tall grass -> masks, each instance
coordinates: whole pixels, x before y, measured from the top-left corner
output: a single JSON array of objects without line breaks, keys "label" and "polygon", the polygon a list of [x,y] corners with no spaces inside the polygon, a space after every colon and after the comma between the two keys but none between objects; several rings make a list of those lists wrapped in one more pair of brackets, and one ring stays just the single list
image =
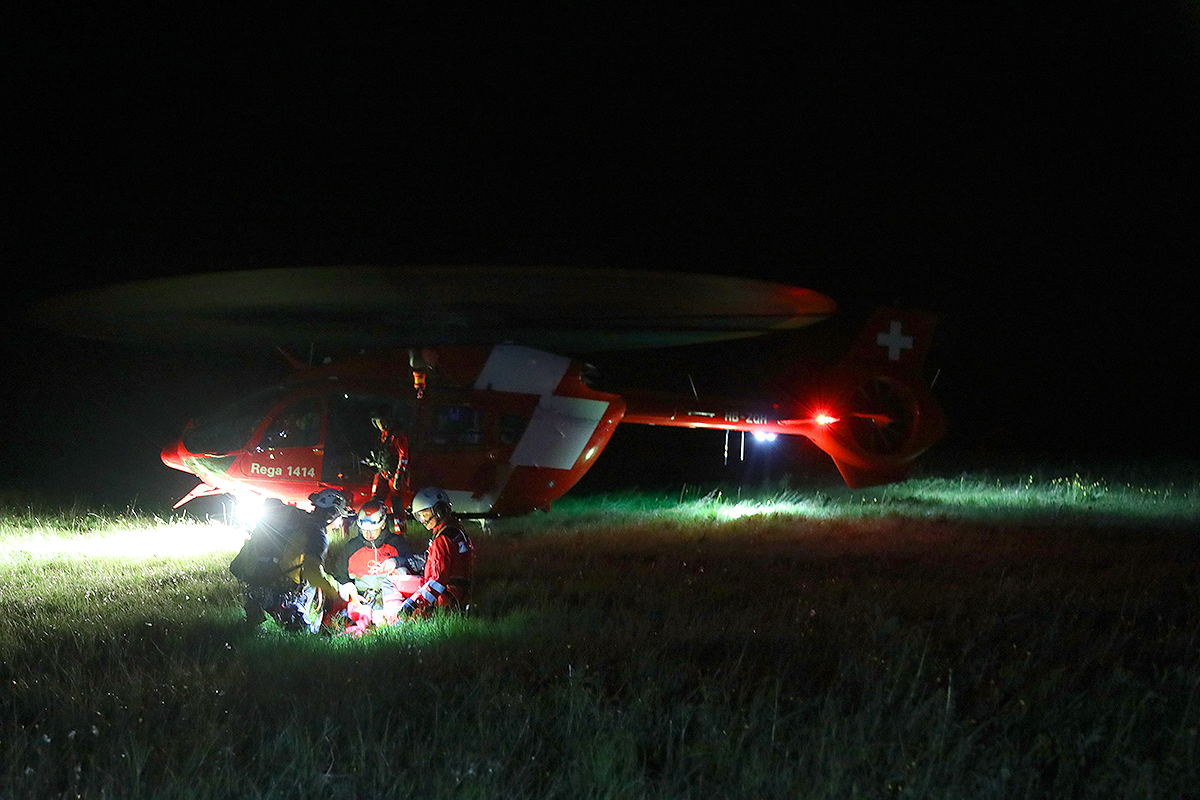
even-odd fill
[{"label": "tall grass", "polygon": [[791,488],[789,477],[753,492],[735,486],[691,484],[672,491],[636,491],[565,497],[555,507],[557,514],[541,514],[493,523],[496,529],[521,535],[544,530],[585,530],[610,527],[613,522],[659,521],[672,526],[749,517],[762,518],[778,515],[791,519],[834,520],[895,517],[934,518],[945,516],[972,521],[1006,523],[1049,519],[1095,525],[1147,522],[1158,524],[1187,524],[1200,518],[1200,470],[1193,469],[1151,482],[1074,472],[1060,473],[1032,472],[992,476],[966,472],[953,477],[923,477],[896,484],[859,490],[828,484],[817,490]]},{"label": "tall grass", "polygon": [[[709,487],[666,494],[582,497],[545,514],[497,522],[478,536],[477,599],[468,618],[439,618],[350,640],[245,629],[228,565],[234,551],[222,526],[134,515],[11,511],[0,525],[0,657],[0,797],[947,797],[1184,797],[1197,782],[1200,671],[1195,492],[1081,477],[1021,479],[961,476],[861,492],[773,492],[757,498]],[[132,555],[98,543],[129,538],[135,541],[211,540],[212,553]]]}]

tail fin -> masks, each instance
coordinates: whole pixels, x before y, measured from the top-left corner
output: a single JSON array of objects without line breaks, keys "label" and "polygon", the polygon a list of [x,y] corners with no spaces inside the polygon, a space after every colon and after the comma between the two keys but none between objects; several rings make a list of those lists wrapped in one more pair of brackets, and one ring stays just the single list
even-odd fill
[{"label": "tail fin", "polygon": [[883,308],[876,311],[860,333],[843,361],[867,365],[872,364],[889,372],[912,376],[918,375],[927,355],[936,321],[932,316],[917,311]]},{"label": "tail fin", "polygon": [[901,481],[906,478],[916,458],[943,435],[946,429],[945,416],[928,391],[921,374],[936,322],[932,316],[916,311],[885,308],[876,311],[849,350],[826,378],[819,403],[837,421],[823,427],[809,438],[831,456],[847,484],[854,488]]}]

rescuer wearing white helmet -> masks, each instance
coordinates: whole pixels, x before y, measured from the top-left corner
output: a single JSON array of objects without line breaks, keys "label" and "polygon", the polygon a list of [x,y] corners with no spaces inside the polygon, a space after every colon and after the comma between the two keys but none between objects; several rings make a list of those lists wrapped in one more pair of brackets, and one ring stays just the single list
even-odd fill
[{"label": "rescuer wearing white helmet", "polygon": [[399,613],[402,617],[426,613],[433,608],[446,608],[466,611],[469,605],[474,562],[473,544],[463,528],[460,519],[453,511],[450,499],[446,492],[436,487],[426,487],[413,496],[412,513],[433,535],[428,547],[423,577],[424,581],[420,588],[401,604]]},{"label": "rescuer wearing white helmet", "polygon": [[357,516],[358,535],[348,541],[341,557],[332,568],[339,579],[353,581],[360,597],[374,605],[380,605],[379,595],[386,577],[391,573],[419,574],[424,565],[405,538],[387,529],[387,509],[381,500],[368,500],[360,509]]}]

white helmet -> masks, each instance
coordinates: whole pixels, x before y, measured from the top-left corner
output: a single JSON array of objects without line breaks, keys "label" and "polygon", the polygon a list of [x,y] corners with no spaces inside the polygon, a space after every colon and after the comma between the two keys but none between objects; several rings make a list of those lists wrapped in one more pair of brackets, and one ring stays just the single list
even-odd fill
[{"label": "white helmet", "polygon": [[372,500],[362,505],[357,516],[357,523],[360,530],[369,532],[381,530],[387,518],[386,508],[380,501]]},{"label": "white helmet", "polygon": [[412,511],[414,515],[423,510],[430,509],[436,510],[436,506],[440,503],[444,503],[449,510],[451,504],[450,499],[447,493],[441,489],[436,487],[427,487],[417,492],[412,501]]}]

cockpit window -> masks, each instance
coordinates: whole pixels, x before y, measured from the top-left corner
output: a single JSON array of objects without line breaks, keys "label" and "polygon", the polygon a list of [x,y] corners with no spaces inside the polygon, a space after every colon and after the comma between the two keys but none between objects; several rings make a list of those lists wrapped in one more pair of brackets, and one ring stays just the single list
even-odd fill
[{"label": "cockpit window", "polygon": [[245,447],[258,425],[274,405],[278,403],[288,391],[286,387],[278,386],[253,394],[234,403],[208,418],[197,423],[184,433],[182,440],[184,447],[190,452],[196,454],[220,454],[232,452]]},{"label": "cockpit window", "polygon": [[298,401],[273,419],[266,429],[258,447],[274,449],[300,447],[314,447],[320,444],[321,436],[322,408],[319,397],[308,397]]}]

